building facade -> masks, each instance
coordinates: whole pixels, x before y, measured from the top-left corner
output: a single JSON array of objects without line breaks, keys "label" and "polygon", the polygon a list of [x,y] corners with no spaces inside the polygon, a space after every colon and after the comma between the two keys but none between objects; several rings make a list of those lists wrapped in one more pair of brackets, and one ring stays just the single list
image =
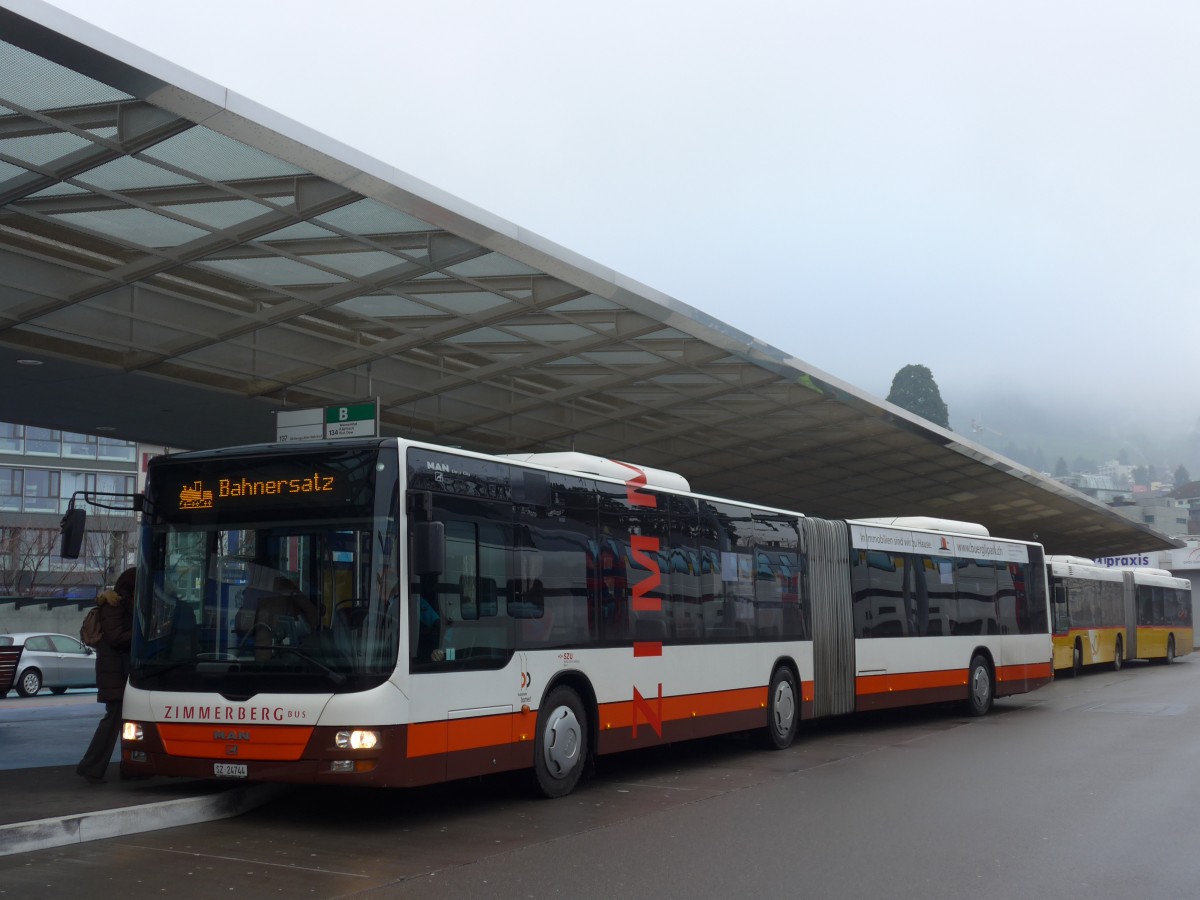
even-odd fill
[{"label": "building facade", "polygon": [[[58,597],[65,596],[85,597],[113,581],[117,573],[135,562],[137,517],[126,509],[103,509],[88,504],[88,534],[79,560],[64,560],[59,555],[59,526],[62,516],[79,492],[95,492],[103,502],[106,494],[130,494],[138,489],[141,456],[137,444],[124,440],[0,422],[0,596]],[[114,497],[113,506],[124,505]]]}]

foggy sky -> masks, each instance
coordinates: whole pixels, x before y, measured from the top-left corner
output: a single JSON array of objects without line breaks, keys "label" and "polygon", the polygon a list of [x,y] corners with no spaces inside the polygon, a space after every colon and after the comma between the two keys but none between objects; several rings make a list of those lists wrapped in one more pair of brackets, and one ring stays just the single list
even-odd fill
[{"label": "foggy sky", "polygon": [[919,2],[743,2],[614,0],[588,5],[551,0],[506,3],[265,0],[165,4],[158,0],[53,0],[55,5],[196,73],[651,287],[671,295],[878,397],[886,396],[894,372],[910,362],[929,366],[956,418],[989,417],[982,396],[999,386],[1042,397],[1049,405],[1140,417],[1151,428],[1190,430],[1200,411],[1193,398],[1200,310],[1193,293],[1200,280],[1200,119],[1196,112],[1200,7],[1172,2]]}]

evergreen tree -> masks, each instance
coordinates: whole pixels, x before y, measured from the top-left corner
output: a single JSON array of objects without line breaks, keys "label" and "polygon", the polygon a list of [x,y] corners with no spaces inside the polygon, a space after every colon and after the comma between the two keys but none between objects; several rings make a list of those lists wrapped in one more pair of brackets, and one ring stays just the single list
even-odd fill
[{"label": "evergreen tree", "polygon": [[1180,487],[1190,482],[1191,480],[1190,476],[1184,465],[1180,464],[1175,473],[1174,480],[1175,487]]},{"label": "evergreen tree", "polygon": [[942,398],[938,387],[929,368],[923,365],[909,364],[898,371],[893,380],[887,401],[926,419],[949,430],[948,409]]},{"label": "evergreen tree", "polygon": [[1083,458],[1082,456],[1077,456],[1072,465],[1072,471],[1083,474],[1096,472],[1098,467],[1095,461]]},{"label": "evergreen tree", "polygon": [[1056,463],[1054,471],[1054,477],[1060,477],[1065,476],[1069,474],[1069,470],[1065,458],[1060,456]]}]

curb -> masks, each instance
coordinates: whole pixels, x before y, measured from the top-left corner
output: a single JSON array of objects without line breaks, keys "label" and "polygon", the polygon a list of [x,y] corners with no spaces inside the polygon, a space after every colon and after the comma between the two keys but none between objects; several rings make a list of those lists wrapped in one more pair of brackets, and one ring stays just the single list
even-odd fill
[{"label": "curb", "polygon": [[162,801],[138,806],[110,809],[10,824],[0,826],[0,856],[10,855],[216,820],[240,815],[274,799],[287,789],[284,785],[260,784],[232,789],[215,795]]}]

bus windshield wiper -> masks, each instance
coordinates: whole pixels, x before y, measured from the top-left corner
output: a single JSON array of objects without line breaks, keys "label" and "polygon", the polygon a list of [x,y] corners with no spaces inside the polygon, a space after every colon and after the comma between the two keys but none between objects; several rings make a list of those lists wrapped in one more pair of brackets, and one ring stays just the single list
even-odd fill
[{"label": "bus windshield wiper", "polygon": [[326,673],[332,682],[336,685],[344,684],[347,679],[346,675],[328,666],[320,660],[297,648],[289,645],[272,644],[269,649],[293,654]]},{"label": "bus windshield wiper", "polygon": [[191,657],[184,659],[165,662],[156,664],[152,661],[146,661],[138,670],[142,675],[150,677],[157,677],[182,668],[190,666],[195,666],[201,661],[195,657]]}]

